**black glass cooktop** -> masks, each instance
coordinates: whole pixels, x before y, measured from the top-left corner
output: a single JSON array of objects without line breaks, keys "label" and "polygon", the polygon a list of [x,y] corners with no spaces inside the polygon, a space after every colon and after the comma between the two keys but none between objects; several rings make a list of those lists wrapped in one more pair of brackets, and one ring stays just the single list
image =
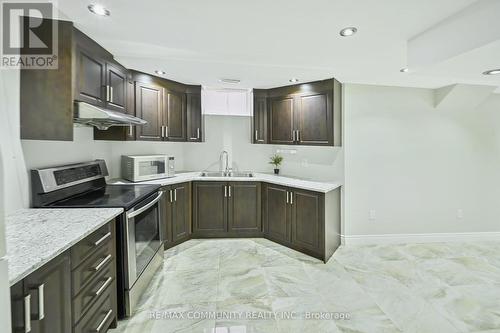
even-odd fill
[{"label": "black glass cooktop", "polygon": [[127,210],[131,208],[154,193],[159,189],[160,185],[107,185],[101,189],[88,192],[66,199],[58,201],[50,205],[50,207],[57,207],[90,208],[123,208]]}]

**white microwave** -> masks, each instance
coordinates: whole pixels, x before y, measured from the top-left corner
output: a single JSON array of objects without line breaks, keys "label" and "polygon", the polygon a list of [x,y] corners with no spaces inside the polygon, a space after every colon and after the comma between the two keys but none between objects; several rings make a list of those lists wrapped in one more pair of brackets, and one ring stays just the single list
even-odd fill
[{"label": "white microwave", "polygon": [[172,177],[175,175],[175,160],[174,156],[162,155],[142,155],[128,156],[122,155],[122,177],[127,180],[134,182],[144,181],[163,178]]}]

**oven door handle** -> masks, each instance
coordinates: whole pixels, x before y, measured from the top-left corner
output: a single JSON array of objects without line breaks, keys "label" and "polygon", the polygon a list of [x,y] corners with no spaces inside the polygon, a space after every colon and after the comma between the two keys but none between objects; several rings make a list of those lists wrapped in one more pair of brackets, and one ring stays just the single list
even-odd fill
[{"label": "oven door handle", "polygon": [[159,201],[163,194],[163,193],[164,192],[160,191],[155,199],[146,205],[142,207],[141,208],[126,214],[126,216],[127,220],[132,218],[142,213],[154,205]]}]

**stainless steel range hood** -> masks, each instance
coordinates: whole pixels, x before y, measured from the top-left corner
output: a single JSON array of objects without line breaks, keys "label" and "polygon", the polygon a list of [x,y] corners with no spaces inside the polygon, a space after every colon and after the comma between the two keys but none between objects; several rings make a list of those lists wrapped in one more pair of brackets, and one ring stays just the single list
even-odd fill
[{"label": "stainless steel range hood", "polygon": [[81,124],[94,126],[101,130],[106,130],[112,126],[126,126],[137,125],[141,126],[147,124],[145,120],[123,113],[97,107],[84,102],[75,102],[74,122]]}]

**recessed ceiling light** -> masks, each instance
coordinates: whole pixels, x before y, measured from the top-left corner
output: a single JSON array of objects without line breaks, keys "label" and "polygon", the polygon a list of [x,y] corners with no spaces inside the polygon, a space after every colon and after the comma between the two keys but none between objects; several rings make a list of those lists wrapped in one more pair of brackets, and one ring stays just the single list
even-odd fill
[{"label": "recessed ceiling light", "polygon": [[238,79],[229,79],[225,78],[227,79],[219,79],[219,82],[223,83],[232,84],[239,84],[241,81]]},{"label": "recessed ceiling light", "polygon": [[483,72],[483,75],[495,75],[500,74],[500,69],[492,69],[494,70],[490,70]]},{"label": "recessed ceiling light", "polygon": [[403,68],[399,70],[401,71],[399,72],[406,73],[410,70],[407,68]]},{"label": "recessed ceiling light", "polygon": [[103,6],[99,4],[92,4],[88,6],[89,11],[97,15],[102,16],[110,16],[110,11]]},{"label": "recessed ceiling light", "polygon": [[155,73],[159,75],[164,75],[167,73],[165,71],[159,70],[155,70]]},{"label": "recessed ceiling light", "polygon": [[357,28],[355,27],[346,27],[340,31],[340,35],[344,37],[352,36],[353,35],[357,32]]},{"label": "recessed ceiling light", "polygon": [[289,82],[294,83],[298,82],[299,80],[296,78],[291,78],[289,81]]}]

